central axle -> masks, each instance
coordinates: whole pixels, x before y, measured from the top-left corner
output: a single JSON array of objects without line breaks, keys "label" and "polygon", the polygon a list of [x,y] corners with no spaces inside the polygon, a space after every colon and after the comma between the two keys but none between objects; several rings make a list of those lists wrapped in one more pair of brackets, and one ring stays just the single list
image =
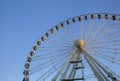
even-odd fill
[{"label": "central axle", "polygon": [[85,43],[84,42],[82,39],[78,39],[74,41],[74,45],[79,48],[83,47]]}]

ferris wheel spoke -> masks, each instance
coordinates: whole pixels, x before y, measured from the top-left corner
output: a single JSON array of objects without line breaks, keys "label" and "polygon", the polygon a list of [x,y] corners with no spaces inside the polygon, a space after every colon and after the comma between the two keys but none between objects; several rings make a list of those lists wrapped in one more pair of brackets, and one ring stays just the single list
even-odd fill
[{"label": "ferris wheel spoke", "polygon": [[120,40],[116,39],[118,40],[113,40],[107,41],[97,42],[91,43],[94,44],[102,44],[114,42],[120,42]]},{"label": "ferris wheel spoke", "polygon": [[85,20],[83,20],[82,22],[81,20],[80,32],[80,39],[84,38],[82,37],[83,35],[84,23]]},{"label": "ferris wheel spoke", "polygon": [[[65,59],[67,56],[69,56],[69,54],[65,54],[61,56],[61,58],[56,59],[54,58],[54,59],[50,59],[50,60],[48,60],[47,62],[45,62],[39,65],[34,67],[34,68],[32,68],[30,70],[31,73],[30,74],[32,74],[38,71],[39,71],[49,66],[51,66],[51,64],[54,64],[55,61],[56,64],[58,64],[61,61],[61,64],[64,60],[61,60],[61,59]],[[54,62],[51,62],[51,60],[54,60]],[[54,59],[55,59],[55,60]]]},{"label": "ferris wheel spoke", "polygon": [[[102,49],[98,49],[100,50],[96,49],[91,50],[97,52],[95,53],[99,52],[110,53],[112,55],[120,55],[120,52],[116,50],[104,49],[105,50]],[[102,51],[101,52],[101,50],[102,50]],[[110,52],[107,52],[108,51]]]},{"label": "ferris wheel spoke", "polygon": [[[43,51],[52,49],[51,50],[51,51],[54,50],[55,52],[56,48],[54,47],[50,47],[52,48],[42,48],[38,51]],[[66,49],[73,48],[70,46],[68,47],[64,47],[65,50]],[[57,48],[57,50],[62,50],[63,48],[59,47],[61,48]]]},{"label": "ferris wheel spoke", "polygon": [[116,37],[120,36],[120,31],[117,31],[117,32],[110,34],[107,35],[99,39],[99,40],[103,40],[103,38],[105,38],[109,40],[114,40],[119,38]]},{"label": "ferris wheel spoke", "polygon": [[[70,30],[69,28],[70,34],[72,31],[72,35],[77,34],[78,36],[79,30],[75,30],[75,25],[74,27],[74,25],[69,26],[72,28]],[[76,27],[76,28],[80,28],[78,27]],[[76,33],[76,31],[77,31],[77,32]],[[79,34],[79,36],[80,36],[80,35]]]},{"label": "ferris wheel spoke", "polygon": [[95,44],[98,46],[93,45],[95,46],[88,46],[92,48],[96,48],[99,47],[97,48],[102,47],[106,47],[106,45],[110,47],[108,48],[112,47],[111,48],[113,47],[113,49],[117,49],[115,48],[119,49],[120,44],[113,42],[113,43],[101,45],[99,44]]},{"label": "ferris wheel spoke", "polygon": [[69,40],[57,33],[53,34],[59,39],[65,41],[65,43],[71,44],[71,42],[68,42],[72,40]]},{"label": "ferris wheel spoke", "polygon": [[[41,79],[42,77],[43,81],[45,80],[52,74],[56,71],[56,69],[52,68],[48,70],[46,73],[43,74],[42,76],[40,76],[36,81],[39,81],[39,79]],[[42,81],[40,80],[40,81]]]},{"label": "ferris wheel spoke", "polygon": [[[97,40],[97,41],[102,39],[106,37],[108,38],[109,35],[110,34],[110,36],[115,34],[115,33],[119,33],[120,30],[117,30],[118,32],[115,31],[115,32],[112,33],[110,31],[112,31],[113,29],[115,29],[115,25],[112,25],[113,26],[107,27],[102,30],[102,32],[99,33],[99,35],[97,37],[88,42],[89,43],[94,41]],[[118,27],[118,26],[117,26]],[[111,33],[111,34],[110,33]]]},{"label": "ferris wheel spoke", "polygon": [[106,48],[106,45],[110,47],[116,48],[114,47],[118,48],[119,45],[117,45],[113,42],[109,43],[108,45],[108,43],[102,44],[103,45],[99,44],[91,45],[93,44],[89,45],[87,45],[88,48],[92,48],[93,49],[102,47]]},{"label": "ferris wheel spoke", "polygon": [[[53,73],[57,70],[57,68],[61,66],[62,64],[61,62],[57,62],[54,66],[53,64],[53,67],[49,69],[47,70],[49,71],[47,71],[41,76],[37,79],[37,81],[41,78],[46,79]],[[67,57],[65,55],[64,58],[60,59],[61,60],[62,60]],[[59,65],[60,63],[61,65]],[[45,78],[45,76],[46,76],[46,77]]]},{"label": "ferris wheel spoke", "polygon": [[51,39],[50,39],[46,42],[54,43],[52,44],[59,45],[70,45],[70,43],[59,41]]},{"label": "ferris wheel spoke", "polygon": [[[98,52],[99,53],[111,54],[111,55],[120,55],[120,52],[115,50],[102,50],[102,49],[101,50],[98,50],[98,49],[92,49],[88,51],[95,51],[96,53]],[[102,50],[102,51],[101,51]]]},{"label": "ferris wheel spoke", "polygon": [[[115,31],[117,32],[107,33],[101,32],[102,34],[95,39],[94,40],[94,41],[97,40],[95,41],[99,40],[99,41],[104,39],[105,38],[109,39],[110,41],[110,39],[118,37],[119,34],[120,36],[120,31]],[[91,40],[90,42],[92,42]]]},{"label": "ferris wheel spoke", "polygon": [[[62,48],[60,50],[60,48],[56,50],[57,49],[53,48],[50,50],[50,48],[45,48],[47,49],[43,48],[45,49],[41,49],[38,51],[44,51],[48,50],[53,51],[61,50],[65,50]],[[67,47],[67,48],[64,49],[66,50],[70,48],[71,47]],[[48,52],[49,52],[50,51],[48,51]]]},{"label": "ferris wheel spoke", "polygon": [[[69,55],[69,52],[66,52],[60,55],[54,56],[55,57],[51,56],[53,58],[47,58],[49,59],[44,62],[42,62],[41,61],[42,65],[50,62],[50,61],[55,59],[55,61],[59,59],[60,58],[61,58],[65,55]],[[40,66],[39,64],[38,66]],[[58,56],[59,56],[59,57],[58,58]]]},{"label": "ferris wheel spoke", "polygon": [[[50,57],[53,58],[54,56],[54,59],[58,57],[58,56],[61,57],[61,56],[67,54],[65,53],[69,53],[70,50],[66,51],[63,51],[65,52],[59,53],[57,55],[57,53],[53,55],[48,56],[49,59]],[[38,61],[43,59],[41,58],[36,58],[38,59],[33,59],[33,62]],[[45,57],[43,58],[44,60],[45,58]],[[48,57],[46,57],[46,58],[47,58]]]},{"label": "ferris wheel spoke", "polygon": [[[75,38],[80,38],[80,34],[81,36],[79,28],[80,30],[80,27],[79,26],[75,27],[75,26],[71,24],[70,28],[71,27],[72,28],[68,29],[71,34],[72,37],[75,41]],[[77,29],[79,30],[74,30]],[[79,22],[78,24],[80,24]],[[69,40],[68,39],[68,41],[69,41]]]},{"label": "ferris wheel spoke", "polygon": [[37,58],[42,57],[40,58],[47,56],[53,55],[57,53],[58,54],[62,52],[62,53],[68,51],[69,50],[70,52],[70,49],[63,49],[61,50],[55,50],[57,51],[54,50],[47,53],[40,54],[34,57],[35,58]]},{"label": "ferris wheel spoke", "polygon": [[97,33],[102,29],[103,25],[105,25],[105,24],[107,20],[106,19],[102,19],[104,20],[98,25],[93,33],[89,39],[87,43],[95,38]]},{"label": "ferris wheel spoke", "polygon": [[[95,54],[100,55],[107,58],[112,59],[113,59],[119,62],[120,60],[120,59],[118,59],[120,56],[119,57],[115,55],[105,54],[107,53],[93,51],[92,53]],[[115,58],[115,56],[116,56],[116,57]]]},{"label": "ferris wheel spoke", "polygon": [[74,48],[67,48],[67,49],[55,50],[50,51],[46,53],[40,53],[40,54],[35,56],[34,58],[45,57],[43,56],[48,56],[52,54],[53,56],[56,52],[57,53],[65,52],[69,50],[69,51]]},{"label": "ferris wheel spoke", "polygon": [[103,55],[93,53],[91,53],[95,55],[92,57],[96,57],[95,56],[100,58],[113,64],[116,64],[120,66],[120,64],[117,60],[113,60],[116,58],[111,57],[113,58],[104,57]]},{"label": "ferris wheel spoke", "polygon": [[95,47],[90,47],[93,49],[97,49],[95,50],[99,49],[100,50],[101,49],[110,50],[114,51],[112,50],[120,50],[120,48],[114,47],[106,47],[102,46],[99,46]]},{"label": "ferris wheel spoke", "polygon": [[46,79],[57,70],[54,65],[53,67],[47,70],[44,74],[39,77],[36,81],[40,81],[39,80],[41,77],[44,81]]},{"label": "ferris wheel spoke", "polygon": [[120,59],[119,59],[115,57],[113,57],[109,55],[102,53],[99,54],[102,55],[104,57],[106,57],[112,60],[114,60],[120,62]]},{"label": "ferris wheel spoke", "polygon": [[92,19],[88,26],[88,28],[86,32],[85,41],[85,43],[88,39],[89,34],[90,34],[93,27],[94,21],[94,19]]},{"label": "ferris wheel spoke", "polygon": [[[44,57],[35,59],[33,59],[33,62],[38,61],[39,61],[50,58],[56,58],[61,56],[58,54],[54,54],[54,55]],[[65,55],[66,54],[61,54],[61,55]],[[65,53],[67,53],[66,51]]]},{"label": "ferris wheel spoke", "polygon": [[62,28],[63,31],[69,39],[67,39],[64,37],[56,33],[56,37],[57,36],[61,39],[63,40],[66,39],[65,41],[68,42],[73,42],[70,40],[73,40],[72,35],[64,28]]},{"label": "ferris wheel spoke", "polygon": [[[98,40],[98,43],[100,41],[104,41],[104,38],[108,39],[110,41],[119,39],[120,38],[116,38],[120,36],[120,31],[118,31],[115,33],[104,36],[101,38],[100,38],[96,40],[95,38],[96,42]],[[90,45],[96,43],[92,41],[92,42],[89,43]]]},{"label": "ferris wheel spoke", "polygon": [[116,64],[120,66],[120,63],[115,61],[112,59],[106,58],[102,56],[98,55],[94,55],[100,58],[113,64]]},{"label": "ferris wheel spoke", "polygon": [[[102,41],[100,42],[104,41],[109,40],[109,41],[120,42],[115,40],[117,40],[120,39],[116,37],[120,36],[120,34],[117,35],[112,36],[114,35],[105,37],[103,37],[107,39],[106,40],[102,39],[98,41],[98,42]],[[93,43],[95,43],[94,41]],[[91,42],[90,44],[92,44]]]},{"label": "ferris wheel spoke", "polygon": [[49,46],[42,46],[39,48],[57,48],[57,47],[61,48],[66,47],[70,47],[72,45],[62,45],[64,46],[60,45],[53,45]]},{"label": "ferris wheel spoke", "polygon": [[64,33],[69,37],[69,41],[73,42],[73,38],[71,34],[66,30],[64,29],[66,28],[62,28]]},{"label": "ferris wheel spoke", "polygon": [[41,58],[34,59],[33,62],[38,61],[40,61],[46,59],[52,58],[56,58],[59,57],[57,58],[61,57],[61,56],[66,54],[70,52],[67,51],[66,52],[57,54],[52,55]]}]

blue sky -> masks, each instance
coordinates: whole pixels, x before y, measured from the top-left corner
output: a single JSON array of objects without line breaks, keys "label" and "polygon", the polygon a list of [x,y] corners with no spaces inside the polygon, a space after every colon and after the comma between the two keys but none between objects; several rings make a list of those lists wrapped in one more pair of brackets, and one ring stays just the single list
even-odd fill
[{"label": "blue sky", "polygon": [[23,75],[22,73],[24,69],[24,65],[29,52],[32,47],[38,38],[49,29],[56,24],[64,20],[72,17],[75,16],[83,14],[92,13],[106,12],[109,13],[115,13],[119,14],[120,12],[120,1],[118,0],[0,0],[0,81],[20,81],[23,79]]}]

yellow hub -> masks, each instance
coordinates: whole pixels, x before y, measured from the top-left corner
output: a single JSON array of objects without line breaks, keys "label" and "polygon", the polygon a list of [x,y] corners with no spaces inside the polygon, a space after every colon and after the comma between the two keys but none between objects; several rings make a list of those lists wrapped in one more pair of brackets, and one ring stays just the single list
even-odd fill
[{"label": "yellow hub", "polygon": [[83,47],[85,43],[84,42],[82,39],[78,39],[74,41],[74,45],[77,47]]},{"label": "yellow hub", "polygon": [[84,42],[81,38],[79,41],[78,39],[78,43],[80,47],[84,46]]}]

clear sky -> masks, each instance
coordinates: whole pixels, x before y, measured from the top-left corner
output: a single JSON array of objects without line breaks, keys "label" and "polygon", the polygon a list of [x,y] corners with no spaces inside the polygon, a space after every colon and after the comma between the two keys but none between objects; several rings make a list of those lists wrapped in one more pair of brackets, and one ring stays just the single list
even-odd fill
[{"label": "clear sky", "polygon": [[92,13],[106,12],[107,13],[115,13],[120,14],[120,0],[0,0],[0,81],[22,81],[23,77],[23,75],[22,73],[24,69],[24,65],[29,52],[32,47],[38,38],[49,29],[56,24],[64,20],[72,17],[75,16],[83,14]]}]

